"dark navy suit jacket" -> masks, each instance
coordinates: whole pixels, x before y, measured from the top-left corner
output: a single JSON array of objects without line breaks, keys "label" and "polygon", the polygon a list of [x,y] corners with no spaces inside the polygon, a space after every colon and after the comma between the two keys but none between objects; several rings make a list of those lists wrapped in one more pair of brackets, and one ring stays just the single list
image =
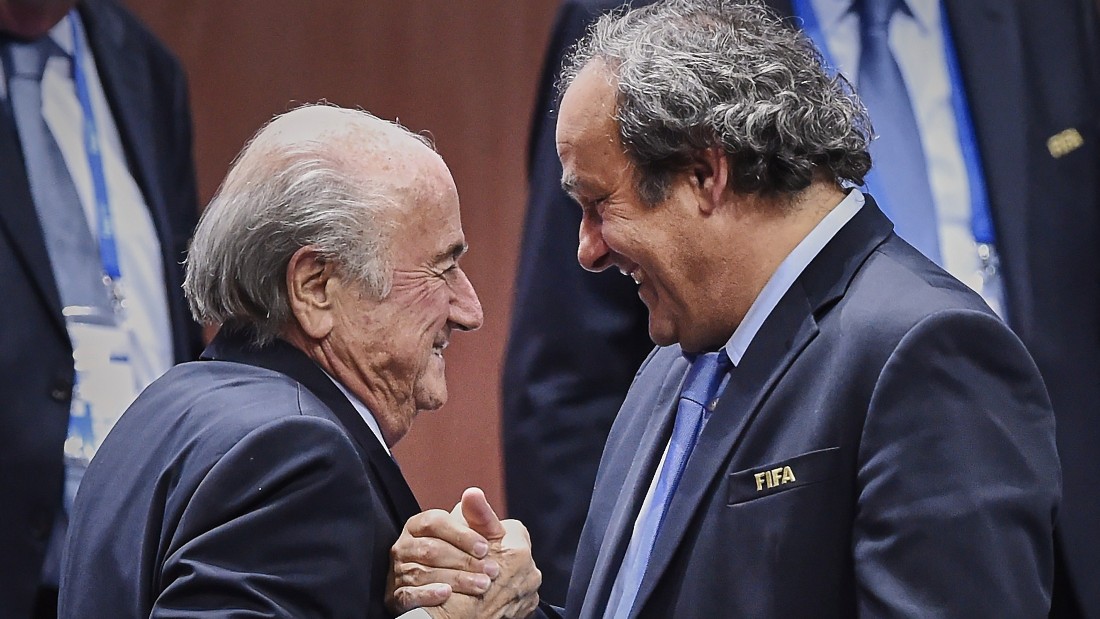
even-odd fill
[{"label": "dark navy suit jacket", "polygon": [[421,510],[396,465],[360,415],[331,379],[303,353],[281,340],[259,349],[248,344],[247,334],[222,331],[202,355],[205,360],[176,366],[142,393],[110,433],[88,469],[76,501],[62,577],[60,616],[75,619],[141,617],[276,617],[387,618],[393,616],[383,607],[390,550],[406,520]]},{"label": "dark navy suit jacket", "polygon": [[[892,233],[892,226],[871,200],[826,246],[785,294],[744,353],[689,459],[661,529],[631,617],[687,619],[721,617],[783,618],[918,617],[1045,617],[1054,573],[1053,529],[1061,487],[1051,407],[1040,375],[1022,343],[975,295]],[[671,431],[675,404],[688,364],[675,346],[656,349],[645,361],[610,432],[573,572],[565,616],[601,619],[637,515]]]},{"label": "dark navy suit jacket", "polygon": [[[0,550],[0,619],[25,619],[30,615],[50,531],[62,504],[64,440],[66,436],[73,379],[73,357],[47,252],[31,197],[18,137],[7,109],[0,116],[0,281],[4,293],[0,308]],[[182,260],[198,214],[187,90],[183,73],[176,59],[130,14],[112,0],[87,0],[78,5],[99,73],[132,173],[146,200],[161,246],[176,362],[195,359],[201,349],[199,327],[190,318],[182,293]]]},{"label": "dark navy suit jacket", "polygon": [[[1058,444],[1064,470],[1064,499],[1059,522],[1059,556],[1072,578],[1059,580],[1059,591],[1069,593],[1072,586],[1091,616],[1100,617],[1100,538],[1095,532],[1100,509],[1100,341],[1100,104],[1095,11],[1091,1],[945,0],[982,157],[1005,279],[1010,325],[1024,341],[1043,373],[1057,416]],[[544,598],[561,603],[604,440],[627,388],[649,349],[647,315],[632,282],[616,273],[587,274],[576,263],[579,210],[559,187],[561,171],[554,144],[556,94],[552,88],[562,56],[595,16],[621,3],[616,0],[566,0],[562,5],[546,61],[531,136],[528,209],[517,279],[513,318],[503,376],[503,430],[509,515],[522,519],[531,531],[536,559],[544,574]],[[1077,148],[1055,157],[1047,141],[1071,128],[1084,140]],[[792,14],[787,0],[768,0],[781,15]]]}]

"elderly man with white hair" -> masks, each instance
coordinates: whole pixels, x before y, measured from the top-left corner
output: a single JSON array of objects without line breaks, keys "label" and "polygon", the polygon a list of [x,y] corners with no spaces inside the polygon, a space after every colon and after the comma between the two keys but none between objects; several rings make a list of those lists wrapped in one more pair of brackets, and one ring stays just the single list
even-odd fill
[{"label": "elderly man with white hair", "polygon": [[[319,105],[294,110],[266,125],[243,151],[200,223],[188,257],[185,291],[196,319],[222,326],[200,361],[177,366],[148,388],[121,418],[91,463],[76,502],[62,578],[61,617],[393,617],[389,551],[406,521],[421,510],[389,451],[407,432],[419,411],[439,409],[447,399],[444,352],[454,332],[476,330],[484,319],[478,297],[458,262],[466,250],[456,188],[446,165],[423,138],[364,112]],[[452,595],[449,587],[425,588],[409,601],[445,605],[412,613],[451,617],[523,616],[534,607],[539,578],[521,525],[496,521],[479,491],[471,491],[462,500],[467,519],[492,519],[491,533],[477,540],[481,556],[471,563],[468,585],[479,595]]]}]

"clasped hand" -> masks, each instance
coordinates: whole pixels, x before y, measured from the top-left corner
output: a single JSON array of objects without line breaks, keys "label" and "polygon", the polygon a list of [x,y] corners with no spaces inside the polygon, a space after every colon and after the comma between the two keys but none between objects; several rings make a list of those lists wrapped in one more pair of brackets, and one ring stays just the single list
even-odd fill
[{"label": "clasped hand", "polygon": [[409,519],[391,551],[391,569],[386,603],[397,615],[422,606],[434,619],[523,619],[533,613],[538,604],[538,588],[541,583],[541,574],[532,560],[530,538],[525,526],[517,520],[500,520],[479,488],[469,488],[463,494],[461,500],[450,513],[443,510],[428,510]]}]

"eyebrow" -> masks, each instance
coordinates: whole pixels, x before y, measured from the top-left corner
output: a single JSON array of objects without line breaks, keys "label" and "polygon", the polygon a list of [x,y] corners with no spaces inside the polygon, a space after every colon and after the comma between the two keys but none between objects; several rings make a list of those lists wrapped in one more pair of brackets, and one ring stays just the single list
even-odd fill
[{"label": "eyebrow", "polygon": [[575,195],[577,190],[578,180],[574,175],[566,173],[561,177],[560,184],[562,190],[571,195]]},{"label": "eyebrow", "polygon": [[563,174],[560,184],[563,191],[575,198],[576,198],[589,187],[588,183],[579,178],[575,175],[567,172]]},{"label": "eyebrow", "polygon": [[449,247],[436,255],[433,260],[433,264],[438,264],[446,261],[449,259],[457,261],[461,256],[467,252],[468,248],[468,244],[464,241],[460,241],[453,244]]}]

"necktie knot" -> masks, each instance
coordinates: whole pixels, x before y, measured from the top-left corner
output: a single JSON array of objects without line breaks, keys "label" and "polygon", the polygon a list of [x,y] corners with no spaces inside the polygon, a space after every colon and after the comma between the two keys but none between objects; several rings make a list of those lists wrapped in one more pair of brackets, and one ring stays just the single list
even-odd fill
[{"label": "necktie knot", "polygon": [[714,352],[706,353],[688,357],[692,362],[679,398],[690,400],[705,407],[714,396],[721,382],[721,378],[732,364],[724,349]]},{"label": "necktie knot", "polygon": [[9,44],[9,50],[11,62],[11,77],[18,77],[38,82],[42,79],[48,59],[56,55],[65,55],[59,46],[48,35],[29,42],[13,42]]},{"label": "necktie knot", "polygon": [[877,36],[886,36],[889,24],[895,12],[905,8],[904,0],[854,0],[853,9],[859,15],[861,29],[866,35]]}]

